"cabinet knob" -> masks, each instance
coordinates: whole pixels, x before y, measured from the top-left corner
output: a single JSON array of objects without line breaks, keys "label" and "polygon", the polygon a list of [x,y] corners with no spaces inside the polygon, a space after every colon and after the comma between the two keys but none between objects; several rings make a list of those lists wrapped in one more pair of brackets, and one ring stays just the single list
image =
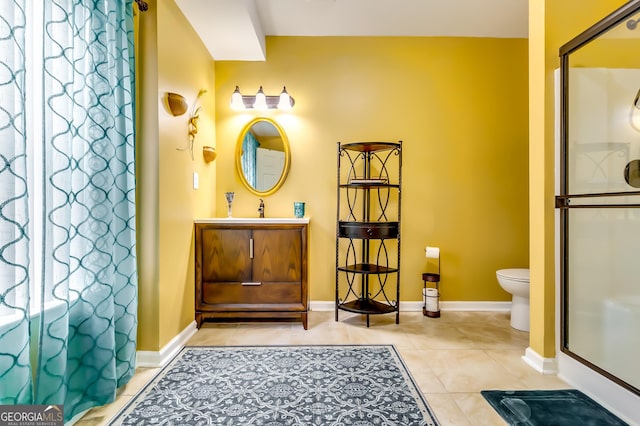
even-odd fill
[{"label": "cabinet knob", "polygon": [[374,231],[372,228],[367,228],[366,233],[370,236],[372,236]]}]

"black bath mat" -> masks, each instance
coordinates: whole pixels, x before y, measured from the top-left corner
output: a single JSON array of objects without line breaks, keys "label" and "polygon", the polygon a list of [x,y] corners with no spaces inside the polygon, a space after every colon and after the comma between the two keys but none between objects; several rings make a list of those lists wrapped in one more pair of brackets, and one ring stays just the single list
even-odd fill
[{"label": "black bath mat", "polygon": [[567,390],[521,391],[509,391],[487,390],[480,392],[490,404],[510,426],[591,426],[629,426],[627,424],[580,391],[571,389]]}]

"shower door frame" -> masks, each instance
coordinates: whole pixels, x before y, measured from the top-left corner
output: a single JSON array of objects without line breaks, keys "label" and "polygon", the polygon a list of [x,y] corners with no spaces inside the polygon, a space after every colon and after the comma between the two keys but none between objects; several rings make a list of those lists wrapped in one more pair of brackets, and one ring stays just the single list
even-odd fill
[{"label": "shower door frame", "polygon": [[560,212],[560,316],[560,346],[563,353],[602,375],[622,387],[640,396],[640,389],[628,383],[581,356],[571,351],[568,346],[568,322],[567,324],[569,270],[567,266],[569,261],[568,240],[568,232],[569,210],[579,208],[640,208],[640,204],[600,204],[580,203],[576,205],[569,204],[571,199],[580,199],[608,197],[640,195],[640,191],[591,193],[587,194],[568,194],[568,175],[567,171],[569,166],[568,146],[569,90],[569,55],[573,52],[591,42],[601,35],[640,11],[640,0],[631,0],[559,48],[560,64],[560,180],[560,195],[555,197],[555,206]]}]

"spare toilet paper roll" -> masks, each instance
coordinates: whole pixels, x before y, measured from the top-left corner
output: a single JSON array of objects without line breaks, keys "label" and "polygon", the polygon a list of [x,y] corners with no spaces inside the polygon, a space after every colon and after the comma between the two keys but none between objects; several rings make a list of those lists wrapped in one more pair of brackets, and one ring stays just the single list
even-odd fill
[{"label": "spare toilet paper roll", "polygon": [[429,258],[439,258],[440,254],[440,249],[436,247],[431,247],[427,246],[426,249],[426,257]]}]

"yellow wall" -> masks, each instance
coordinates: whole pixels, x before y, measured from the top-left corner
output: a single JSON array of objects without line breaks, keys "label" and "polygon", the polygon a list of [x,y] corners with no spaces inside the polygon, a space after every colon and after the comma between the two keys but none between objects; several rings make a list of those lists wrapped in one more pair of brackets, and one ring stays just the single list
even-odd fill
[{"label": "yellow wall", "polygon": [[155,350],[159,347],[158,310],[159,306],[158,275],[158,156],[158,113],[157,90],[158,84],[157,49],[157,16],[155,7],[151,7],[147,12],[138,14],[137,57],[137,100],[136,170],[137,224],[138,294],[138,350]]},{"label": "yellow wall", "polygon": [[[140,79],[156,76],[155,85],[148,83],[141,99],[148,114],[142,117],[145,129],[156,126],[157,131],[139,141],[139,149],[144,154],[138,159],[140,174],[139,189],[145,199],[143,209],[155,209],[155,217],[149,214],[139,219],[139,230],[144,237],[138,247],[139,254],[147,267],[140,272],[140,305],[139,350],[159,350],[194,320],[193,218],[211,216],[215,212],[216,162],[205,164],[202,155],[202,145],[215,146],[214,106],[215,102],[214,77],[214,64],[208,52],[173,0],[161,0],[150,4],[150,10],[141,15],[141,26],[157,26],[155,41],[151,30],[144,36],[149,40],[141,50],[142,61],[147,66]],[[188,145],[187,122],[200,89],[209,91],[197,103],[204,108],[200,113],[199,128],[195,141],[193,161],[188,150],[178,151]],[[190,109],[184,116],[172,117],[166,103],[166,92],[175,92],[185,96]],[[193,190],[193,172],[199,173],[199,190]]]},{"label": "yellow wall", "polygon": [[[495,281],[495,268],[530,264],[532,271],[532,348],[547,358],[554,355],[555,235],[553,231],[554,117],[553,70],[558,67],[558,47],[621,4],[623,0],[578,0],[530,2],[529,58],[526,40],[438,38],[267,38],[268,61],[259,63],[218,62],[216,67],[172,0],[151,1],[149,11],[140,15],[139,114],[138,151],[139,350],[158,350],[193,320],[192,220],[200,216],[225,216],[223,192],[236,190],[235,215],[257,216],[257,198],[242,188],[234,170],[233,156],[238,132],[255,114],[230,112],[227,101],[237,83],[246,94],[263,85],[268,94],[277,94],[285,83],[297,102],[292,114],[269,113],[284,127],[290,138],[293,160],[288,180],[279,192],[265,199],[267,216],[291,216],[293,200],[307,201],[307,213],[312,216],[310,262],[311,299],[332,301],[334,280],[335,190],[335,142],[372,139],[405,140],[402,234],[402,300],[418,300],[422,284],[419,277],[425,266],[423,248],[427,244],[441,247],[443,260],[442,300],[508,300]],[[186,143],[186,117],[170,117],[164,103],[164,93],[171,90],[185,95],[191,105],[201,87],[210,90],[200,101],[204,107],[193,162],[186,152],[175,151]],[[218,140],[218,161],[207,165],[202,160],[202,144],[215,145]],[[200,190],[191,189],[193,170],[200,173]],[[527,83],[531,99],[527,118]]]},{"label": "yellow wall", "polygon": [[530,140],[529,159],[530,177],[530,254],[531,276],[531,320],[530,347],[544,358],[555,357],[555,297],[556,291],[555,276],[556,272],[554,190],[555,168],[554,156],[555,144],[555,109],[554,70],[559,68],[558,48],[624,3],[622,0],[547,0],[543,2],[529,1],[529,88],[530,104],[529,116]]},{"label": "yellow wall", "polygon": [[234,216],[257,217],[258,197],[243,188],[233,166],[235,146],[240,131],[257,113],[232,111],[228,104],[236,84],[244,94],[254,94],[261,84],[267,94],[279,94],[284,85],[297,102],[291,113],[273,112],[261,113],[276,119],[288,134],[292,155],[291,169],[284,185],[276,194],[265,198],[266,215],[292,217],[292,201],[306,201],[306,212],[311,218],[309,279],[311,300],[333,300],[335,281],[336,142],[367,140],[404,141],[403,150],[401,300],[421,300],[421,275],[425,270],[424,246],[428,245],[441,247],[442,272],[441,299],[459,301],[507,301],[510,297],[497,283],[494,271],[504,267],[528,267],[528,190],[527,39],[369,37],[365,38],[297,37],[268,37],[266,62],[216,62],[217,207],[216,216],[226,216],[223,192],[235,191]]}]

